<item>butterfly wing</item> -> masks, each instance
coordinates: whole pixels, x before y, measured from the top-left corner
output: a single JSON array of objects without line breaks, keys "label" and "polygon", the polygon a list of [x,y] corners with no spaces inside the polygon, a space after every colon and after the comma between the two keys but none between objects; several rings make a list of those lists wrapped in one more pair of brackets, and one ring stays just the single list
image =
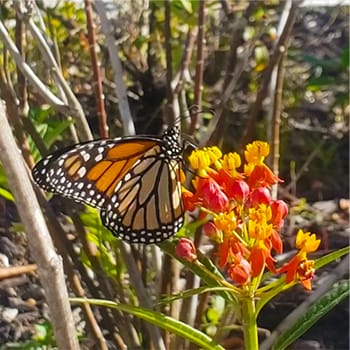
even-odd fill
[{"label": "butterfly wing", "polygon": [[102,140],[84,143],[57,152],[42,159],[33,169],[34,180],[44,189],[50,192],[57,193],[79,202],[83,202],[100,209],[103,224],[117,236],[131,243],[152,243],[159,242],[176,233],[183,224],[183,211],[180,176],[182,160],[181,154],[182,150],[178,142],[178,129],[171,128],[164,132],[162,139],[143,137],[133,137],[110,140]]},{"label": "butterfly wing", "polygon": [[34,168],[32,173],[34,179],[41,187],[47,191],[59,194],[79,202],[83,202],[97,208],[102,208],[107,200],[109,200],[113,194],[117,185],[125,175],[147,150],[152,149],[159,141],[158,139],[146,138],[122,138],[124,139],[104,140],[100,140],[80,144],[56,152],[42,159]]}]

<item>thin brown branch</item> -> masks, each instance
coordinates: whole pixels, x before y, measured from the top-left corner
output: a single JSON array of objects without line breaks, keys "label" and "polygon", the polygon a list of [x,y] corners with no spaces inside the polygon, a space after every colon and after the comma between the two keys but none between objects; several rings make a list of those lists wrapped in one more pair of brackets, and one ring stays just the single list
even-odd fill
[{"label": "thin brown branch", "polygon": [[99,122],[99,130],[101,138],[108,138],[109,134],[109,127],[108,129],[106,110],[105,112],[104,98],[101,73],[99,61],[97,56],[96,47],[97,45],[95,32],[95,28],[92,16],[92,8],[90,0],[85,0],[85,9],[87,21],[88,37],[90,52],[91,62],[94,76],[94,80],[95,80],[93,84],[95,92],[95,97],[97,109],[97,115]]},{"label": "thin brown branch", "polygon": [[[103,298],[111,300],[115,299],[116,291],[116,286],[111,282],[113,282],[106,274],[97,256],[98,252],[96,246],[88,240],[84,227],[79,215],[72,210],[69,204],[70,200],[65,198],[65,206],[68,213],[72,219],[76,231],[83,245],[84,251],[91,264],[93,270],[96,274],[96,278],[103,293]],[[139,342],[134,330],[131,322],[127,322],[127,314],[125,316],[116,310],[112,311],[113,317],[113,324],[117,325],[120,333],[129,347],[134,348],[139,346]]]},{"label": "thin brown branch", "polygon": [[31,252],[38,266],[39,276],[44,289],[49,308],[58,347],[62,349],[79,349],[73,318],[68,300],[68,293],[65,283],[63,269],[61,259],[57,256],[44,219],[42,215],[23,162],[14,139],[6,117],[5,108],[1,101],[0,106],[0,156],[10,187],[15,198],[17,207],[21,218],[25,226],[28,241]]},{"label": "thin brown branch", "polygon": [[[231,45],[228,59],[226,60],[228,63],[224,74],[225,78],[222,93],[222,97],[218,105],[215,109],[215,113],[209,125],[206,133],[200,141],[201,146],[218,144],[220,134],[221,136],[224,125],[226,113],[225,112],[227,102],[232,98],[232,95],[242,75],[248,64],[249,58],[250,58],[256,43],[261,35],[260,33],[256,36],[240,55],[237,54],[238,47],[241,45],[242,36],[249,17],[257,5],[257,2],[250,2],[243,17],[239,20],[237,20],[232,31]],[[230,11],[229,15],[230,19],[234,17],[234,13]]]},{"label": "thin brown branch", "polygon": [[35,264],[31,264],[29,265],[21,266],[1,267],[0,270],[0,280],[10,278],[12,278],[22,274],[25,274],[33,272],[37,270],[37,265]]},{"label": "thin brown branch", "polygon": [[193,31],[194,30],[189,29],[186,38],[184,52],[181,61],[180,65],[179,70],[174,80],[176,83],[174,90],[174,95],[178,95],[183,86],[184,82],[184,77],[186,70],[187,70],[190,63],[194,45],[196,36]]},{"label": "thin brown branch", "polygon": [[[279,173],[280,145],[280,131],[281,121],[282,103],[284,76],[285,71],[284,66],[284,59],[285,55],[283,53],[279,61],[276,73],[276,87],[274,97],[273,109],[272,124],[273,131],[272,134],[272,145],[271,149],[272,163],[272,170],[277,177]],[[278,184],[273,186],[273,191],[272,195],[273,199],[277,199]]]},{"label": "thin brown branch", "polygon": [[164,3],[165,19],[164,28],[164,32],[166,63],[166,91],[167,101],[166,112],[165,114],[167,118],[166,122],[171,125],[174,125],[175,121],[174,99],[174,95],[172,87],[173,75],[173,70],[172,66],[173,62],[172,58],[171,33],[171,9],[170,0],[165,0]]},{"label": "thin brown branch", "polygon": [[269,62],[264,72],[256,98],[256,99],[251,109],[248,122],[245,133],[242,139],[242,148],[253,139],[254,131],[258,114],[261,109],[264,100],[267,95],[269,82],[270,82],[272,72],[275,66],[278,62],[285,47],[287,46],[291,31],[295,22],[297,14],[300,1],[293,1],[289,12],[282,30],[281,34],[278,39],[271,55],[269,59]]},{"label": "thin brown branch", "polygon": [[194,98],[194,105],[195,107],[192,111],[192,118],[189,130],[189,135],[193,135],[198,126],[199,118],[199,113],[201,109],[202,101],[203,76],[204,64],[204,33],[205,11],[205,0],[200,0],[198,10],[198,25],[197,44],[196,67],[195,75]]},{"label": "thin brown branch", "polygon": [[[120,242],[120,246],[119,246],[121,254],[127,268],[130,278],[131,284],[134,288],[139,301],[140,306],[150,309],[153,309],[151,299],[142,281],[142,277],[140,272],[132,255],[130,245],[124,242]],[[165,346],[159,330],[158,328],[152,325],[147,323],[146,326],[149,332],[154,348],[160,350],[165,349]]]},{"label": "thin brown branch", "polygon": [[[18,142],[21,146],[21,151],[22,149],[24,159],[26,160],[27,164],[33,165],[34,163],[33,159],[30,152],[30,147],[26,135],[24,131],[22,119],[27,118],[28,108],[28,104],[27,97],[28,99],[26,78],[17,66],[17,75],[18,79],[17,92],[18,90],[17,97],[19,102],[18,105],[18,114],[14,114],[19,118],[15,121],[16,135]],[[15,38],[17,48],[25,61],[25,52],[24,48],[25,42],[25,26],[22,20],[16,14],[16,21]]]}]

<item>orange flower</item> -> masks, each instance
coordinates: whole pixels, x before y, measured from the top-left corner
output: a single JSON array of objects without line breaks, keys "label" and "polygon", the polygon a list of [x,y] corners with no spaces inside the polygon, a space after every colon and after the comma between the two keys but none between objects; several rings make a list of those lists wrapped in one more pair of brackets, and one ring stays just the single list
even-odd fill
[{"label": "orange flower", "polygon": [[182,190],[182,198],[185,210],[188,211],[192,211],[195,209],[197,200],[195,195],[191,192],[184,188]]},{"label": "orange flower", "polygon": [[[261,275],[266,267],[273,273],[286,273],[287,284],[297,280],[307,289],[311,289],[311,280],[314,274],[314,262],[307,259],[307,253],[313,253],[318,247],[320,242],[314,234],[300,230],[296,237],[296,247],[300,250],[288,263],[279,269],[275,267],[276,261],[272,255],[272,250],[280,255],[283,251],[283,245],[278,230],[282,227],[284,220],[288,213],[288,206],[281,200],[272,201],[269,187],[281,181],[264,162],[270,151],[269,145],[262,141],[256,141],[246,146],[245,154],[246,162],[244,166],[244,173],[239,173],[238,169],[241,165],[241,158],[236,152],[223,155],[220,149],[215,146],[193,151],[189,159],[192,167],[198,176],[192,181],[194,193],[184,189],[183,194],[184,209],[192,211],[198,205],[200,209],[198,221],[211,215],[211,220],[202,226],[203,232],[216,242],[218,249],[218,265],[222,268],[226,268],[229,276],[236,284],[243,285],[249,283],[250,279]],[[190,260],[195,259],[195,252],[191,243],[181,240],[178,246],[179,254]]]},{"label": "orange flower", "polygon": [[266,265],[270,269],[268,270],[274,271],[275,269],[274,267],[275,259],[272,257],[270,249],[265,245],[263,241],[259,241],[252,247],[251,252],[250,261],[252,269],[252,276],[254,277],[258,276],[262,272]]},{"label": "orange flower", "polygon": [[264,164],[260,164],[262,165],[255,165],[253,169],[248,171],[251,171],[249,175],[248,182],[250,188],[265,187],[266,187],[270,186],[279,182],[284,182],[280,178],[273,173],[269,167]]},{"label": "orange flower", "polygon": [[309,232],[304,232],[300,229],[297,234],[296,241],[296,247],[300,250],[289,262],[276,271],[279,273],[286,273],[286,283],[290,283],[295,280],[300,282],[306,290],[311,290],[311,281],[314,275],[314,261],[307,259],[307,253],[311,253],[317,250],[320,243],[320,239],[316,239],[316,235]]},{"label": "orange flower", "polygon": [[243,258],[241,254],[236,254],[234,262],[228,265],[227,272],[231,279],[236,283],[240,285],[245,285],[249,282],[251,275],[251,267],[249,263],[246,259]]}]

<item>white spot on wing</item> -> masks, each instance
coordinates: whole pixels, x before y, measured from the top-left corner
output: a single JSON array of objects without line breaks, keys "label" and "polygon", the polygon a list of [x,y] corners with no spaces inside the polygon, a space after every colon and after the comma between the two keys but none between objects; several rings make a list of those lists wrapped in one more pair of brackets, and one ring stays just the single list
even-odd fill
[{"label": "white spot on wing", "polygon": [[86,169],[85,167],[81,167],[78,171],[79,172],[77,172],[80,178],[84,177],[86,173]]}]

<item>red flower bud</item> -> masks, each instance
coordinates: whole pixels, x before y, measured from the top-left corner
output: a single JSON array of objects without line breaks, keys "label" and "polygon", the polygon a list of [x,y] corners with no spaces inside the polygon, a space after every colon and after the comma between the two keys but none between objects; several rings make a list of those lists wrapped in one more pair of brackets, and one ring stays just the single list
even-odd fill
[{"label": "red flower bud", "polygon": [[287,216],[288,212],[288,207],[287,205],[284,201],[280,200],[276,200],[271,203],[272,217],[272,223],[275,227],[279,228],[283,226],[284,218]]},{"label": "red flower bud", "polygon": [[253,207],[256,207],[261,204],[265,204],[268,205],[271,201],[271,197],[270,193],[268,189],[264,187],[260,187],[256,189],[251,193],[251,203]]},{"label": "red flower bud", "polygon": [[197,193],[199,197],[203,198],[204,204],[207,208],[213,211],[217,212],[221,212],[225,211],[228,205],[229,201],[225,193],[221,189],[217,182],[210,178],[202,179],[198,182]]},{"label": "red flower bud", "polygon": [[241,180],[236,180],[227,184],[226,192],[229,198],[233,198],[234,199],[240,203],[244,203],[247,199],[249,194],[249,187],[248,185],[245,181]]},{"label": "red flower bud", "polygon": [[240,285],[245,285],[249,280],[251,273],[251,267],[248,261],[239,255],[236,255],[236,262],[229,265],[227,271],[232,280],[236,283]]},{"label": "red flower bud", "polygon": [[211,239],[216,240],[220,232],[213,222],[209,221],[202,226],[202,232],[206,235]]},{"label": "red flower bud", "polygon": [[196,249],[193,242],[190,240],[186,238],[181,238],[177,244],[175,248],[176,253],[179,257],[184,259],[190,262],[192,262],[197,259],[196,253]]}]

